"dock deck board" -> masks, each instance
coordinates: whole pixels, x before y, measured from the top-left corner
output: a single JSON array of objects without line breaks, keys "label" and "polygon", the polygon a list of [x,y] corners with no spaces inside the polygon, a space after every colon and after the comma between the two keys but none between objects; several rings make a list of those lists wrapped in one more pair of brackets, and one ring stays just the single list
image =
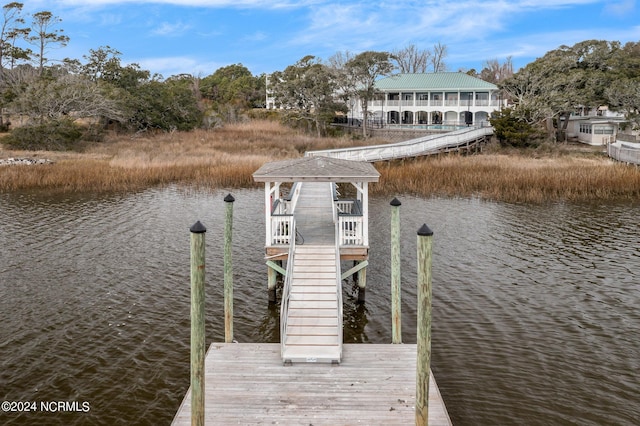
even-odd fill
[{"label": "dock deck board", "polygon": [[[282,364],[279,344],[214,343],[210,346],[205,363],[205,424],[210,425],[306,425],[322,426],[357,425],[410,425],[415,423],[416,344],[393,345],[389,344],[344,344],[344,355],[341,365],[301,363],[286,366]],[[431,376],[429,392],[429,426],[452,426],[436,383]],[[191,407],[189,390],[173,422],[173,426],[190,425]]]}]

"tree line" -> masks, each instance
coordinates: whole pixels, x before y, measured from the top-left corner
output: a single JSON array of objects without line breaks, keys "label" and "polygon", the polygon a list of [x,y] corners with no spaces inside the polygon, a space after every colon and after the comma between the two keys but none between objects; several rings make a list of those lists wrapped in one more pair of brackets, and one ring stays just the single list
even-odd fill
[{"label": "tree line", "polygon": [[[428,50],[412,45],[389,52],[367,51],[361,53],[337,52],[326,60],[309,55],[282,70],[268,75],[253,75],[242,63],[225,66],[204,77],[185,74],[165,78],[142,68],[137,64],[122,64],[120,51],[108,46],[92,49],[81,59],[52,60],[50,56],[53,50],[68,45],[69,39],[60,27],[62,20],[45,10],[25,17],[22,3],[14,2],[4,5],[0,26],[0,130],[12,129],[2,142],[20,148],[72,149],[79,141],[98,140],[106,129],[124,132],[191,130],[197,127],[208,128],[240,119],[251,112],[266,106],[266,93],[273,97],[278,108],[276,114],[291,125],[300,126],[320,135],[326,134],[338,111],[346,112],[353,100],[358,99],[366,117],[368,102],[378,96],[374,83],[380,78],[398,73],[446,72],[447,45],[438,43]],[[495,59],[486,61],[479,73],[472,69],[466,73],[498,85],[512,105],[491,118],[499,138],[518,141],[529,141],[539,128],[545,128],[549,137],[559,137],[570,113],[579,107],[606,105],[625,114],[635,127],[639,127],[640,89],[640,44],[589,40],[571,47],[562,46],[514,73],[511,57],[502,62]],[[365,138],[368,131],[365,119],[362,128]]]},{"label": "tree line", "polygon": [[590,111],[604,106],[613,111],[622,113],[627,121],[625,125],[628,130],[640,130],[640,42],[629,42],[624,45],[617,41],[587,40],[571,46],[563,45],[530,63],[498,84],[511,106],[493,115],[491,122],[499,139],[518,145],[528,145],[537,139],[540,132],[546,140],[562,141],[566,139],[566,132],[570,115],[580,110]]}]

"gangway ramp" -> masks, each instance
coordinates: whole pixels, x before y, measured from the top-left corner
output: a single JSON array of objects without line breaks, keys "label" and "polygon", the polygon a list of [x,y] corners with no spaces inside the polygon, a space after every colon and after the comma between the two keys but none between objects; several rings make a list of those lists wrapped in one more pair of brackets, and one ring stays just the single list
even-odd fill
[{"label": "gangway ramp", "polygon": [[298,236],[291,244],[287,268],[281,313],[281,337],[283,362],[316,362],[337,363],[341,362],[342,344],[342,309],[340,260],[333,199],[333,185],[329,182],[305,182],[299,184],[297,200],[293,212],[295,228]]},{"label": "gangway ramp", "polygon": [[342,347],[341,319],[339,313],[341,301],[338,295],[338,279],[340,272],[335,247],[324,245],[298,245],[295,249],[291,286],[288,305],[287,322],[284,339],[283,362],[324,362],[335,363],[340,362]]},{"label": "gangway ramp", "polygon": [[430,155],[468,147],[485,140],[494,133],[492,127],[471,127],[442,134],[433,134],[418,138],[396,143],[337,149],[310,151],[306,152],[304,156],[320,156],[348,160],[370,162],[384,161]]}]

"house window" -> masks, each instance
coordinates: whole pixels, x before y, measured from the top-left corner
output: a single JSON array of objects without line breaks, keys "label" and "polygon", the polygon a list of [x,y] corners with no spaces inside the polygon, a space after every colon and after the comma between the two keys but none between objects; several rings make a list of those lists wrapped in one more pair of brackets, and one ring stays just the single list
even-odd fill
[{"label": "house window", "polygon": [[581,133],[590,134],[592,133],[592,126],[589,124],[580,124],[579,132]]},{"label": "house window", "polygon": [[466,105],[468,106],[473,105],[473,92],[460,92],[460,101],[461,99],[460,105]]},{"label": "house window", "polygon": [[614,133],[614,128],[611,126],[594,126],[593,130],[594,134],[607,135],[613,135]]},{"label": "house window", "polygon": [[489,93],[487,92],[477,92],[475,93],[475,97],[476,105],[479,106],[485,106],[489,105]]}]

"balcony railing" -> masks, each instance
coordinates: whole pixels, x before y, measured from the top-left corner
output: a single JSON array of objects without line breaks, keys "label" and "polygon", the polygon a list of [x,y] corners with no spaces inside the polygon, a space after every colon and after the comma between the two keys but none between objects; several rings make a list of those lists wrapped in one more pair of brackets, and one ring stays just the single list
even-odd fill
[{"label": "balcony railing", "polygon": [[335,200],[335,206],[338,213],[338,222],[339,242],[340,246],[354,245],[359,246],[365,245],[364,218],[362,212],[361,204],[359,200],[344,200]]},{"label": "balcony railing", "polygon": [[295,232],[293,221],[293,215],[285,214],[281,215],[271,215],[271,245],[289,245]]},{"label": "balcony railing", "polygon": [[340,246],[357,245],[359,246],[364,245],[363,216],[339,216]]}]

